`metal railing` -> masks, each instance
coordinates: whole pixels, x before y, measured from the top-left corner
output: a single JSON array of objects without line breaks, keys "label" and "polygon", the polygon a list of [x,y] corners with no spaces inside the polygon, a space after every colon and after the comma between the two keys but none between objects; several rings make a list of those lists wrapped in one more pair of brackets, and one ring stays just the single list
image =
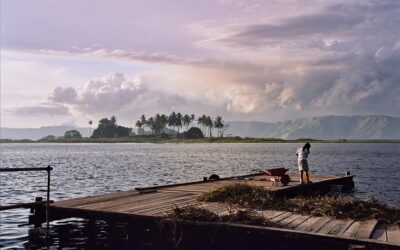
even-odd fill
[{"label": "metal railing", "polygon": [[37,168],[33,167],[29,168],[0,168],[0,172],[18,172],[39,171],[47,171],[47,189],[46,194],[47,192],[47,197],[46,201],[41,201],[26,203],[20,203],[11,205],[1,206],[0,207],[0,211],[19,208],[33,208],[46,204],[46,224],[47,230],[49,227],[49,215],[50,193],[50,173],[53,169],[52,167],[48,166],[46,167],[41,167]]}]

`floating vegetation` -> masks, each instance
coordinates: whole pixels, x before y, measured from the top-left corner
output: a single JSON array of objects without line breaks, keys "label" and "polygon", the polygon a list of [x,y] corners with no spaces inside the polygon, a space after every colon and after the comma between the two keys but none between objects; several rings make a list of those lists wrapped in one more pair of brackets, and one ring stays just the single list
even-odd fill
[{"label": "floating vegetation", "polygon": [[217,222],[232,223],[263,226],[276,227],[282,228],[279,224],[272,222],[266,219],[252,210],[241,210],[224,215],[220,216],[206,209],[192,206],[181,208],[175,208],[172,213],[168,214],[168,218],[177,221],[183,221],[206,222]]},{"label": "floating vegetation", "polygon": [[377,219],[380,223],[388,225],[399,224],[400,218],[400,209],[390,207],[373,198],[369,198],[364,200],[360,200],[348,197],[346,198],[340,198],[338,194],[333,195],[313,196],[304,196],[292,198],[284,198],[275,196],[272,192],[259,187],[243,183],[229,184],[216,190],[203,195],[199,200],[214,202],[223,202],[231,204],[235,204],[245,208],[271,210],[283,210],[298,213],[307,214],[315,216],[328,216],[341,219],[346,218],[357,220]]}]

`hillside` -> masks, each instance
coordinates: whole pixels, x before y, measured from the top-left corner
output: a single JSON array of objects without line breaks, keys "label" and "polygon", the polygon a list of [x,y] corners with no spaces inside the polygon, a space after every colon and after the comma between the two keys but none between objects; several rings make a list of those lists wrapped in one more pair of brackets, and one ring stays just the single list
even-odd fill
[{"label": "hillside", "polygon": [[251,137],[262,138],[260,137],[289,139],[310,138],[330,140],[341,139],[400,139],[400,118],[385,116],[324,116],[299,119],[274,123],[252,122],[237,121],[227,122],[230,125],[225,134],[231,134],[232,136]]},{"label": "hillside", "polygon": [[78,128],[71,126],[47,126],[49,127],[33,128],[0,128],[0,139],[12,139],[16,140],[23,139],[37,140],[49,135],[53,135],[57,137],[63,136],[66,131],[71,130],[78,130],[84,137],[89,136],[90,130],[89,128]]}]

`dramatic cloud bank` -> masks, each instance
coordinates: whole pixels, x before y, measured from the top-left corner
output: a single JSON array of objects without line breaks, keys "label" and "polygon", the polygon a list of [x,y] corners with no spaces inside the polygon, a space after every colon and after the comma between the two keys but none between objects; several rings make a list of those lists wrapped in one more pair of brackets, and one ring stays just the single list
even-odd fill
[{"label": "dramatic cloud bank", "polygon": [[[2,11],[2,50],[18,52],[18,60],[37,61],[46,67],[46,72],[57,71],[61,74],[53,74],[52,83],[38,82],[33,83],[20,77],[8,78],[2,81],[11,92],[1,94],[6,97],[7,116],[13,121],[26,114],[71,117],[79,123],[104,116],[117,115],[124,121],[131,123],[141,114],[169,113],[173,110],[198,114],[206,113],[221,115],[230,120],[252,120],[273,121],[320,115],[384,114],[398,116],[400,105],[400,32],[400,2],[395,0],[371,1],[323,1],[313,0],[257,1],[226,0],[222,1],[180,1],[174,6],[161,1],[138,4],[135,0],[122,6],[105,1],[94,6],[87,1],[82,1],[82,6],[67,8],[62,0],[52,5],[36,4],[32,11],[28,2],[5,1]],[[14,79],[18,80],[18,86],[25,86],[28,91],[46,85],[42,93],[49,93],[47,97],[42,97],[25,104],[17,98],[22,98],[21,88],[12,89]],[[100,18],[111,5],[117,9],[107,17]],[[12,55],[1,59],[6,64],[16,59]],[[61,85],[54,82],[54,75],[64,77]],[[92,9],[91,13],[83,13],[83,8]],[[66,79],[71,79],[69,84],[65,84]],[[9,74],[17,74],[15,69]],[[10,15],[14,12],[20,15]]]}]

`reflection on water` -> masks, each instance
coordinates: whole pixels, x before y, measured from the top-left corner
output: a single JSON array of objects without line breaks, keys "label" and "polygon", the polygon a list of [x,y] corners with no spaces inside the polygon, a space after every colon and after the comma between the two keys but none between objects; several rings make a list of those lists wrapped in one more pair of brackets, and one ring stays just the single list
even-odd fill
[{"label": "reflection on water", "polygon": [[[133,187],[158,185],[199,180],[214,173],[224,176],[247,174],[252,170],[284,166],[289,167],[291,172],[297,172],[295,152],[299,144],[1,144],[1,167],[42,167],[50,165],[54,168],[52,172],[51,198],[57,200],[95,194],[134,189]],[[372,195],[394,206],[400,206],[400,189],[398,183],[400,173],[397,169],[400,158],[400,144],[313,144],[309,162],[312,174],[326,174],[341,175],[348,170],[355,174],[356,196],[363,197]],[[144,242],[130,242],[133,236],[129,236],[129,228],[95,222],[94,226],[85,221],[79,220],[51,223],[51,231],[47,239],[34,231],[30,231],[30,226],[17,227],[27,222],[28,210],[20,209],[1,212],[0,237],[0,248],[8,248],[32,246],[38,248],[46,246],[80,248],[90,243],[89,235],[96,235],[94,242],[106,246],[115,239],[122,244],[136,244],[137,248],[154,247]],[[0,204],[4,205],[17,202],[30,202],[37,196],[45,196],[47,172],[29,172],[27,173],[1,173]],[[112,226],[113,230],[105,230]],[[70,233],[70,237],[62,238]]]}]

